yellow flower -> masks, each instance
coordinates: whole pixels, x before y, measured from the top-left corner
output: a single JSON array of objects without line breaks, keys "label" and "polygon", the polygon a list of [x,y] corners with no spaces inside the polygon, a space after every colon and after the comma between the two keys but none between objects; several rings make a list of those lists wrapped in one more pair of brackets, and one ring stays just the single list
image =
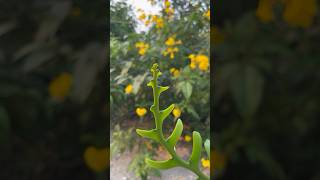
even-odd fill
[{"label": "yellow flower", "polygon": [[169,16],[172,16],[174,13],[174,8],[166,8],[165,11]]},{"label": "yellow flower", "polygon": [[193,54],[191,54],[187,57],[192,61],[190,62],[195,62],[196,60],[196,56]]},{"label": "yellow flower", "polygon": [[167,48],[163,54],[165,55],[163,56],[168,56],[166,55],[170,54],[170,59],[174,59],[174,53],[179,51],[180,50],[176,47],[172,48],[170,47],[168,48]]},{"label": "yellow flower", "polygon": [[165,10],[166,14],[168,14],[171,18],[174,13],[174,8],[170,8],[171,4],[168,0],[165,0]]},{"label": "yellow flower", "polygon": [[201,55],[197,55],[196,57],[196,61],[199,65],[198,66],[200,70],[205,71],[208,69],[209,65],[209,58],[205,55],[199,54]]},{"label": "yellow flower", "polygon": [[209,63],[207,62],[203,62],[199,63],[199,69],[203,71],[207,71],[209,67]]},{"label": "yellow flower", "polygon": [[49,89],[49,93],[51,97],[59,101],[63,101],[65,98],[69,93],[71,89],[72,82],[72,78],[71,74],[67,73],[62,73],[51,81],[48,88]]},{"label": "yellow flower", "polygon": [[166,41],[165,44],[168,46],[174,46],[175,44],[175,39],[173,37],[169,37]]},{"label": "yellow flower", "polygon": [[165,44],[168,46],[173,46],[178,45],[182,43],[181,40],[176,41],[174,36],[171,36],[173,37],[169,37],[166,41]]},{"label": "yellow flower", "polygon": [[203,62],[208,62],[209,60],[209,59],[206,55],[200,54],[196,56],[196,62],[200,63]]},{"label": "yellow flower", "polygon": [[190,65],[189,65],[191,69],[195,69],[197,66],[198,64],[198,68],[203,71],[204,71],[208,70],[209,66],[209,58],[205,55],[201,54],[197,55],[191,54],[188,56],[190,60]]},{"label": "yellow flower", "polygon": [[203,167],[206,168],[210,168],[210,160],[209,160],[202,158],[201,161]]},{"label": "yellow flower", "polygon": [[170,71],[172,74],[176,69],[175,68],[171,68]]},{"label": "yellow flower", "polygon": [[181,113],[181,110],[178,108],[174,108],[174,110],[172,112],[175,118],[176,118],[180,117]]},{"label": "yellow flower", "polygon": [[133,88],[132,84],[128,84],[125,89],[125,93],[128,94],[132,93],[133,89]]},{"label": "yellow flower", "polygon": [[195,69],[196,67],[196,63],[192,62],[191,62],[189,66],[190,66],[191,69]]},{"label": "yellow flower", "polygon": [[73,9],[72,7],[71,14],[72,16],[77,17],[81,15],[81,9],[78,7],[74,7]]},{"label": "yellow flower", "polygon": [[165,6],[166,8],[170,7],[171,3],[167,0],[165,0]]},{"label": "yellow flower", "polygon": [[274,20],[273,7],[276,1],[274,0],[260,0],[258,6],[257,10],[256,11],[256,15],[261,21],[262,22],[266,23],[271,21]]},{"label": "yellow flower", "polygon": [[91,147],[87,147],[84,153],[84,160],[87,166],[92,170],[96,172],[100,172],[106,170],[108,166],[109,162],[109,149],[106,148],[98,149],[96,147],[90,146]]},{"label": "yellow flower", "polygon": [[204,12],[204,17],[205,17],[210,20],[210,10],[208,10],[205,14]]},{"label": "yellow flower", "polygon": [[174,77],[178,77],[180,75],[180,71],[179,70],[175,68],[171,68],[170,71]]},{"label": "yellow flower", "polygon": [[144,108],[138,108],[136,109],[136,113],[139,117],[143,117],[147,112],[148,111]]},{"label": "yellow flower", "polygon": [[190,54],[188,57],[190,60],[190,65],[189,65],[191,69],[195,69],[196,67],[196,56],[194,54]]},{"label": "yellow flower", "polygon": [[285,7],[283,15],[284,20],[289,24],[293,26],[301,27],[306,28],[310,26],[313,22],[314,18],[316,15],[318,9],[316,0],[288,0],[286,1],[285,2]]},{"label": "yellow flower", "polygon": [[146,16],[145,13],[141,13],[138,18],[138,19],[142,21],[145,20]]},{"label": "yellow flower", "polygon": [[150,20],[146,20],[145,22],[145,26],[147,26],[152,22]]},{"label": "yellow flower", "polygon": [[185,135],[184,139],[186,142],[190,142],[192,138],[190,137],[192,136],[186,135]]},{"label": "yellow flower", "polygon": [[152,22],[156,22],[158,18],[158,16],[156,15],[152,15],[151,18]]},{"label": "yellow flower", "polygon": [[142,42],[138,42],[134,45],[137,46],[135,47],[139,49],[138,53],[143,56],[149,48],[149,44]]},{"label": "yellow flower", "polygon": [[158,28],[159,29],[164,27],[164,23],[163,18],[157,18],[156,23],[156,28]]}]

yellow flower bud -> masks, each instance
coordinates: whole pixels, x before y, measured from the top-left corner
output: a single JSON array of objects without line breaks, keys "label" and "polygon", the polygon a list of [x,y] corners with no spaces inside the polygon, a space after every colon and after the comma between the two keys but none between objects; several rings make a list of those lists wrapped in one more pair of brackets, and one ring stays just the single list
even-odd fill
[{"label": "yellow flower bud", "polygon": [[92,170],[96,172],[100,172],[107,169],[107,168],[109,164],[109,149],[106,148],[98,149],[95,147],[91,146],[87,148],[86,149],[84,153],[84,160],[87,166]]},{"label": "yellow flower bud", "polygon": [[186,134],[184,138],[186,142],[190,142],[192,138],[190,137],[192,136],[187,135]]},{"label": "yellow flower bud", "polygon": [[136,113],[139,117],[143,117],[147,112],[148,111],[144,108],[138,108],[136,109]]},{"label": "yellow flower bud", "polygon": [[130,84],[128,84],[125,89],[125,93],[128,94],[132,93],[133,89],[133,86]]},{"label": "yellow flower bud", "polygon": [[210,168],[210,160],[209,160],[202,158],[201,161],[203,167],[206,168]]},{"label": "yellow flower bud", "polygon": [[51,97],[59,101],[63,101],[65,98],[69,93],[71,89],[72,82],[72,78],[71,74],[67,73],[62,73],[51,81],[49,85],[49,93]]},{"label": "yellow flower bud", "polygon": [[273,7],[275,3],[275,0],[260,0],[258,6],[257,10],[256,11],[256,15],[262,22],[266,23],[272,21],[274,18]]},{"label": "yellow flower bud", "polygon": [[204,17],[205,17],[210,20],[210,10],[208,10],[205,14],[204,12]]},{"label": "yellow flower bud", "polygon": [[181,110],[178,108],[174,108],[174,110],[172,112],[175,118],[176,118],[180,117],[181,113]]}]

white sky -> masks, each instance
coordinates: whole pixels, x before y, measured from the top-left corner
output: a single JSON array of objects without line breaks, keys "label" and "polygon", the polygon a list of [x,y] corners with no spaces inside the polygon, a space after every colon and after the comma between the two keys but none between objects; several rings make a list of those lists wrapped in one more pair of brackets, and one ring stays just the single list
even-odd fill
[{"label": "white sky", "polygon": [[[136,14],[136,19],[139,15],[139,13],[137,11],[139,8],[145,11],[146,14],[159,14],[159,13],[161,10],[160,6],[156,5],[152,6],[147,0],[124,0],[130,5],[132,5],[134,12],[135,16]],[[138,20],[138,22],[136,30],[138,32],[145,31],[149,29],[142,23],[142,22]],[[121,1],[123,0],[114,0],[116,2]]]}]

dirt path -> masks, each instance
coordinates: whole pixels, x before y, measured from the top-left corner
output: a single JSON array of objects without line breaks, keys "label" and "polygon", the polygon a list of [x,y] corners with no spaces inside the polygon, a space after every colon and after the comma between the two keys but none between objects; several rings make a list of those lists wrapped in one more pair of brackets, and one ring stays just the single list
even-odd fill
[{"label": "dirt path", "polygon": [[[133,173],[128,171],[128,166],[132,158],[132,157],[136,154],[127,152],[119,156],[115,157],[111,159],[110,166],[110,174],[111,180],[139,180],[139,178],[135,178],[134,174]],[[166,170],[162,170],[161,173],[161,177],[150,177],[147,179],[152,180],[194,180],[198,177],[195,174],[185,169],[177,167],[178,168],[174,168]],[[177,148],[177,151],[179,151],[179,154],[186,154],[186,148]],[[208,173],[208,171],[205,172]]]}]

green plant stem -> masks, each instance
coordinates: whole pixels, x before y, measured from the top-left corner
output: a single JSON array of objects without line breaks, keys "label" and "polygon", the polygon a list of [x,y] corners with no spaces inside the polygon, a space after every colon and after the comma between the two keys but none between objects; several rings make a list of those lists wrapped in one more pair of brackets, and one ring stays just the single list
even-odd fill
[{"label": "green plant stem", "polygon": [[151,109],[155,108],[153,112],[155,120],[156,125],[156,129],[158,133],[160,136],[160,144],[165,147],[165,149],[169,152],[173,159],[175,159],[179,164],[181,166],[193,172],[200,177],[199,178],[199,179],[204,180],[209,180],[209,177],[205,175],[202,171],[200,171],[199,167],[193,167],[189,165],[190,164],[178,156],[173,148],[170,148],[164,137],[162,130],[162,124],[159,119],[160,115],[159,106],[159,93],[157,84],[158,72],[155,70],[154,69],[153,75],[153,79],[154,85],[153,89],[154,103],[151,107]]},{"label": "green plant stem", "polygon": [[163,134],[160,141],[161,146],[162,144],[170,154],[174,160],[175,159],[179,164],[179,165],[187,169],[188,169],[193,172],[197,175],[198,175],[201,180],[203,179],[204,180],[209,180],[209,177],[205,175],[202,171],[199,170],[199,168],[193,168],[189,165],[190,164],[178,156],[174,150],[169,148],[168,144],[166,142],[163,137]]}]

